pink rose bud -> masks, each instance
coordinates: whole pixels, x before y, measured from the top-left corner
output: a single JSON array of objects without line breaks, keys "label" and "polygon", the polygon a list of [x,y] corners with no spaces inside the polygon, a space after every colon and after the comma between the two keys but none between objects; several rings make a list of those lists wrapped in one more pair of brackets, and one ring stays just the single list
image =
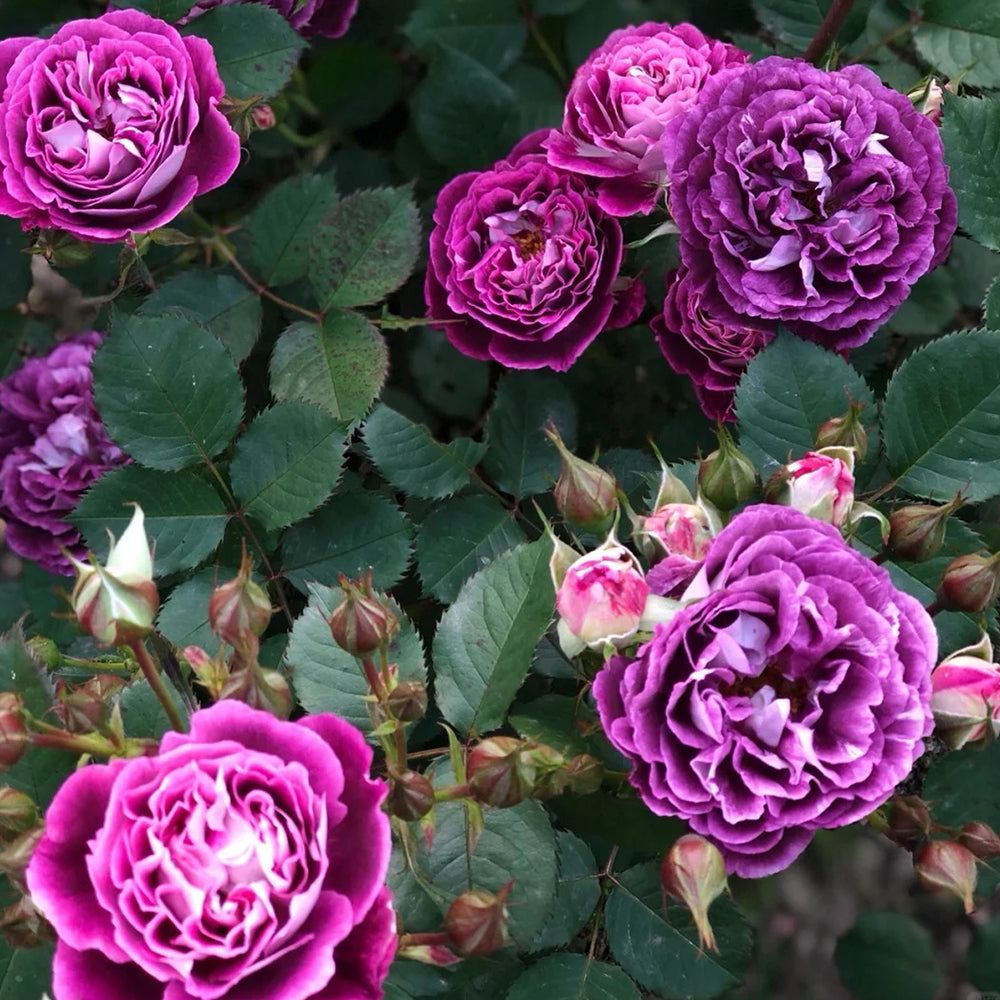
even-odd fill
[{"label": "pink rose bud", "polygon": [[370,572],[354,582],[341,575],[340,582],[346,598],[334,609],[329,620],[329,625],[333,639],[341,648],[357,657],[368,656],[390,643],[399,630],[399,620],[390,607],[380,599],[373,589]]},{"label": "pink rose bud", "polygon": [[640,564],[636,556],[612,537],[597,549],[577,559],[568,569],[557,594],[556,607],[567,629],[586,646],[600,649],[606,642],[623,646],[638,628],[649,592]]},{"label": "pink rose bud", "polygon": [[753,496],[759,481],[758,471],[748,457],[738,450],[728,430],[720,423],[717,429],[719,448],[701,461],[697,475],[698,487],[703,496],[720,511],[729,512]]},{"label": "pink rose bud", "polygon": [[505,901],[514,882],[509,882],[496,894],[482,890],[471,890],[460,895],[450,905],[445,918],[445,925],[448,936],[458,952],[464,956],[478,956],[489,955],[506,946],[510,941],[508,929],[509,917]]},{"label": "pink rose bud", "polygon": [[387,699],[387,707],[393,718],[405,722],[413,722],[422,719],[426,713],[428,702],[427,688],[421,681],[401,681],[389,693]]},{"label": "pink rose bud", "polygon": [[699,934],[699,947],[719,951],[708,917],[709,909],[712,903],[727,887],[725,864],[720,851],[712,844],[700,836],[692,834],[680,837],[672,846],[661,865],[661,882],[664,892],[678,899],[688,907],[694,918]]},{"label": "pink rose bud", "polygon": [[33,800],[24,793],[8,786],[0,786],[0,839],[7,840],[17,836],[38,825],[40,818],[37,806]]},{"label": "pink rose bud", "polygon": [[192,645],[185,647],[182,651],[183,658],[189,665],[198,681],[209,693],[214,700],[218,700],[230,676],[230,670],[221,653],[215,657],[209,657],[208,653],[199,646]]},{"label": "pink rose bud", "polygon": [[975,821],[966,824],[962,827],[957,838],[960,843],[979,859],[988,860],[1000,858],[1000,837],[992,827],[981,821]]},{"label": "pink rose bud", "polygon": [[992,662],[992,645],[985,633],[979,643],[956,652],[941,662],[931,673],[932,692],[930,704],[935,723],[935,732],[953,749],[958,749],[969,743],[980,741],[991,743],[1000,732],[1000,664]]},{"label": "pink rose bud", "polygon": [[930,813],[926,804],[917,796],[897,796],[892,798],[886,807],[887,823],[886,835],[895,843],[909,850],[913,850],[918,844],[929,837],[932,825]]},{"label": "pink rose bud", "polygon": [[968,554],[957,557],[948,564],[936,596],[937,603],[944,609],[974,613],[983,612],[995,602],[1000,588],[1000,552],[989,556],[978,554]]},{"label": "pink rose bud", "polygon": [[770,502],[792,507],[810,516],[839,528],[843,525],[849,514],[854,501],[854,454],[849,448],[828,448],[815,452],[807,452],[803,458],[786,465],[770,478],[765,488],[765,498]]},{"label": "pink rose bud", "polygon": [[239,649],[250,644],[266,630],[272,615],[271,602],[262,587],[250,578],[254,566],[244,547],[237,576],[214,589],[210,597],[208,613],[210,628],[232,647]]},{"label": "pink rose bud", "polygon": [[21,710],[21,702],[19,696],[10,692],[0,692],[0,769],[10,768],[20,760],[28,743],[28,736]]},{"label": "pink rose bud", "polygon": [[500,808],[512,807],[532,794],[536,775],[535,770],[522,754],[525,744],[516,738],[500,736],[482,740],[469,751],[466,766],[469,784],[475,798],[485,804]]},{"label": "pink rose bud", "polygon": [[940,125],[943,112],[944,89],[950,90],[950,86],[943,88],[935,78],[931,77],[909,92],[907,96],[918,110],[935,124]]},{"label": "pink rose bud", "polygon": [[846,414],[826,421],[817,430],[815,441],[817,450],[833,447],[853,448],[858,460],[863,461],[867,454],[868,446],[868,435],[859,417],[866,404],[852,401]]},{"label": "pink rose bud", "polygon": [[82,630],[104,645],[120,645],[145,635],[151,631],[159,606],[159,596],[153,580],[151,551],[144,527],[144,516],[141,507],[135,505],[131,521],[117,543],[110,534],[111,546],[106,567],[96,562],[84,563],[70,557],[78,576],[70,599]]},{"label": "pink rose bud", "polygon": [[914,869],[922,888],[932,891],[944,890],[950,892],[962,900],[966,914],[971,913],[975,909],[973,897],[977,881],[977,866],[975,856],[965,847],[954,841],[937,840],[929,843],[924,847],[914,862]]},{"label": "pink rose bud", "polygon": [[416,821],[425,816],[433,807],[435,800],[433,784],[422,774],[411,769],[393,775],[387,799],[387,807],[390,814],[406,821]]},{"label": "pink rose bud", "polygon": [[578,458],[567,449],[554,425],[550,425],[545,432],[559,452],[562,462],[560,474],[553,490],[553,497],[560,514],[570,523],[595,532],[605,529],[618,508],[617,485],[613,475],[596,465]]},{"label": "pink rose bud", "polygon": [[273,128],[276,123],[276,117],[274,112],[270,105],[265,103],[261,103],[254,106],[251,111],[252,120],[257,130],[267,130]]},{"label": "pink rose bud", "polygon": [[912,505],[894,510],[889,517],[890,530],[888,548],[892,555],[911,561],[922,561],[933,557],[939,552],[944,543],[948,518],[961,506],[961,496],[956,496],[954,500],[941,506],[922,504]]},{"label": "pink rose bud", "polygon": [[705,558],[716,531],[705,509],[693,503],[669,503],[660,507],[647,517],[639,518],[633,538],[643,554],[652,562],[671,556],[678,557],[693,563],[699,563]]},{"label": "pink rose bud", "polygon": [[406,959],[437,967],[446,967],[459,963],[461,959],[445,945],[434,943],[407,944],[407,937],[419,937],[419,935],[409,935],[402,938],[395,957]]}]

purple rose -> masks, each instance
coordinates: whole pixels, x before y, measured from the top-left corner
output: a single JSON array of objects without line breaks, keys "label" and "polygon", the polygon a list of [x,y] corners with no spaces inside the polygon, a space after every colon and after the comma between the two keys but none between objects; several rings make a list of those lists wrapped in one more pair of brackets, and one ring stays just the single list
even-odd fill
[{"label": "purple rose", "polygon": [[[305,37],[321,36],[335,38],[345,34],[358,7],[358,0],[263,0],[264,5],[273,8],[284,17],[295,30]],[[184,18],[184,22],[214,7],[249,2],[254,0],[199,0],[188,15]]]},{"label": "purple rose", "polygon": [[862,344],[906,297],[912,284],[946,257],[956,223],[956,200],[948,185],[939,130],[902,95],[884,86],[873,72],[859,65],[828,73],[800,60],[771,57],[738,72],[728,71],[709,79],[695,107],[666,126],[666,141],[675,155],[669,170],[670,207],[679,228],[681,258],[718,320],[725,323],[749,317],[782,322],[797,334],[838,350]]},{"label": "purple rose", "polygon": [[689,112],[708,78],[723,69],[745,64],[750,55],[731,45],[709,38],[691,24],[648,23],[615,30],[576,72],[567,95],[562,130],[553,130],[545,143],[551,164],[598,179],[598,200],[604,210],[618,217],[650,212],[666,186],[666,168],[672,158],[671,144],[662,142],[666,123]]},{"label": "purple rose", "polygon": [[662,314],[655,317],[650,324],[662,352],[674,371],[690,378],[703,412],[712,420],[733,420],[732,406],[736,387],[749,362],[775,336],[776,324],[745,317],[723,322],[706,309],[705,290],[694,283],[685,267],[668,272],[666,296]]},{"label": "purple rose", "polygon": [[65,520],[90,485],[111,468],[125,463],[128,459],[108,438],[93,401],[90,361],[102,337],[91,331],[60,344],[45,356],[28,360],[22,367],[0,383],[0,516],[6,520],[6,539],[11,549],[54,573],[71,576],[74,571],[63,549],[79,559],[86,553],[79,531]]},{"label": "purple rose", "polygon": [[631,658],[613,658],[593,683],[604,731],[632,763],[631,782],[653,812],[679,816],[721,848],[730,871],[753,878],[783,869],[802,851],[817,829],[841,826],[864,817],[886,800],[923,750],[922,738],[931,732],[930,675],[938,652],[933,623],[918,601],[894,587],[887,572],[847,545],[835,528],[790,508],[759,504],[740,513],[716,538],[701,570],[683,596],[689,603]]},{"label": "purple rose", "polygon": [[133,232],[144,232],[170,222],[195,196],[223,184],[239,165],[240,140],[216,105],[224,92],[210,44],[197,37],[182,38],[171,25],[130,9],[65,24],[50,38],[13,38],[0,41],[0,214],[20,219],[24,227],[57,227],[92,242],[114,242]]},{"label": "purple rose", "polygon": [[395,945],[394,917],[385,881],[390,849],[389,822],[380,808],[386,786],[368,776],[373,754],[356,728],[330,714],[315,715],[290,723],[231,700],[193,714],[190,734],[165,734],[158,756],[116,760],[79,769],[63,784],[47,811],[45,833],[26,872],[30,895],[59,934],[53,972],[54,1000],[95,997],[95,983],[103,1000],[377,1000]]},{"label": "purple rose", "polygon": [[486,171],[462,174],[446,184],[437,197],[425,288],[429,316],[439,321],[452,344],[463,353],[482,360],[495,359],[507,367],[568,369],[592,340],[604,329],[631,323],[642,309],[642,283],[616,283],[624,249],[620,224],[602,211],[584,179],[549,165],[539,145],[543,132],[536,132],[520,142],[508,157]]}]

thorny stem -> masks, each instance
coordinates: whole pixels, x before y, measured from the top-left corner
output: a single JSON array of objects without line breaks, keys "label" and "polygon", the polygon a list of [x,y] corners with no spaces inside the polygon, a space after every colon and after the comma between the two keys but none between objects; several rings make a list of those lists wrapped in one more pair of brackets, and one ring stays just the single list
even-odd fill
[{"label": "thorny stem", "polygon": [[360,658],[363,673],[370,689],[377,699],[380,705],[384,707],[386,702],[387,692],[386,688],[372,658],[366,656]]},{"label": "thorny stem", "polygon": [[855,0],[834,0],[831,6],[802,57],[808,61],[815,63],[826,51],[839,33],[854,4]]},{"label": "thorny stem", "polygon": [[134,655],[148,683],[153,690],[164,709],[172,728],[180,732],[187,731],[176,706],[165,685],[159,667],[152,659],[142,639],[135,639],[128,644]]}]

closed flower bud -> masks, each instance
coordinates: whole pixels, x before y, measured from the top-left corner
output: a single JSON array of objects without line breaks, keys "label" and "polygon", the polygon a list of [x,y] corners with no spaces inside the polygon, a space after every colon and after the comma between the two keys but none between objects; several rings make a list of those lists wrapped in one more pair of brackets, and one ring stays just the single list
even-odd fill
[{"label": "closed flower bud", "polygon": [[807,452],[803,458],[785,465],[768,480],[765,489],[765,499],[769,502],[794,508],[810,516],[839,528],[847,521],[854,501],[854,452],[848,448],[834,447],[814,452]]},{"label": "closed flower bud", "polygon": [[509,918],[505,900],[513,883],[509,883],[496,894],[483,890],[471,890],[460,895],[450,905],[445,918],[445,925],[448,936],[458,952],[464,956],[479,956],[490,955],[508,944],[510,939],[508,930]]},{"label": "closed flower bud", "polygon": [[711,904],[727,887],[725,864],[720,851],[710,842],[699,836],[692,834],[680,837],[669,850],[661,866],[661,882],[664,892],[682,901],[692,913],[698,930],[700,948],[719,951],[707,916]]},{"label": "closed flower bud", "polygon": [[36,826],[40,819],[39,811],[34,801],[24,793],[8,786],[0,786],[0,839],[7,840],[17,836]]},{"label": "closed flower bud", "polygon": [[533,790],[536,776],[535,769],[523,759],[524,744],[520,740],[510,737],[493,737],[481,741],[469,751],[466,767],[469,785],[475,798],[482,803],[500,808],[513,806],[530,796]]},{"label": "closed flower bud", "polygon": [[917,796],[901,796],[897,795],[890,800],[886,807],[887,828],[884,832],[893,842],[909,850],[913,850],[920,843],[929,837],[932,824],[930,813],[926,804]]},{"label": "closed flower bud", "polygon": [[435,800],[433,784],[422,774],[412,770],[408,770],[392,775],[387,801],[388,810],[390,814],[406,821],[416,821],[425,816],[432,808]]},{"label": "closed flower bud", "polygon": [[5,846],[0,853],[0,871],[9,878],[14,885],[22,891],[27,891],[24,879],[24,875],[36,848],[44,835],[44,827],[40,826],[31,829],[21,834]]},{"label": "closed flower bud", "polygon": [[890,530],[888,548],[892,555],[911,561],[923,561],[936,555],[943,546],[946,534],[947,520],[961,505],[961,498],[957,495],[954,500],[941,506],[922,504],[912,505],[894,510],[889,517]]},{"label": "closed flower bud", "polygon": [[868,446],[868,438],[867,433],[859,417],[866,404],[852,401],[847,412],[844,416],[833,418],[822,424],[817,431],[815,441],[817,450],[833,447],[844,447],[853,449],[858,460],[863,461],[867,454]]},{"label": "closed flower bud", "polygon": [[135,505],[132,520],[117,543],[111,536],[111,547],[106,566],[102,566],[96,562],[84,563],[71,558],[77,577],[71,599],[75,614],[83,630],[104,645],[119,645],[143,636],[151,631],[159,606],[158,592],[152,579],[152,556],[144,528],[144,516],[141,507]]},{"label": "closed flower bud", "polygon": [[387,704],[389,711],[393,718],[405,722],[413,722],[423,718],[426,712],[428,704],[428,698],[426,686],[421,681],[401,681],[388,693]]},{"label": "closed flower bud", "polygon": [[267,130],[273,128],[276,123],[276,117],[271,105],[264,103],[253,106],[251,113],[254,125],[257,130]]},{"label": "closed flower bud", "polygon": [[553,490],[553,497],[560,514],[570,523],[592,531],[599,531],[607,526],[618,507],[617,486],[613,476],[598,466],[574,456],[565,446],[555,426],[551,425],[545,432],[559,452],[562,462],[560,474]]},{"label": "closed flower bud", "polygon": [[564,773],[566,788],[571,792],[578,795],[587,795],[600,789],[604,775],[604,767],[598,759],[588,754],[582,754],[572,757]]},{"label": "closed flower bud", "polygon": [[243,702],[253,708],[265,710],[280,719],[289,719],[294,702],[287,680],[278,671],[260,668],[256,663],[251,663],[231,673],[220,693],[220,699],[231,699]]},{"label": "closed flower bud", "polygon": [[545,745],[531,743],[526,745],[520,755],[522,770],[526,777],[532,777],[532,785],[529,794],[531,798],[538,800],[547,800],[563,792],[566,787],[568,763],[564,755],[553,748]]},{"label": "closed flower bud", "polygon": [[16,694],[8,692],[0,692],[0,769],[11,767],[19,761],[27,747],[28,736],[21,711],[21,702]]},{"label": "closed flower bud", "polygon": [[272,613],[270,601],[262,587],[251,579],[252,563],[244,548],[238,575],[231,580],[215,588],[210,598],[208,611],[209,623],[213,631],[232,647],[239,648],[246,644],[248,637],[259,637],[268,626]]},{"label": "closed flower bud", "polygon": [[597,549],[576,560],[567,571],[557,594],[556,607],[567,630],[587,647],[600,649],[606,642],[623,646],[638,628],[649,592],[640,564],[635,555],[611,537]]},{"label": "closed flower bud", "polygon": [[43,636],[35,636],[26,640],[25,645],[33,660],[44,669],[52,671],[58,670],[62,663],[62,656],[55,641]]},{"label": "closed flower bud", "polygon": [[90,732],[102,726],[107,721],[110,710],[110,702],[126,685],[124,678],[107,674],[102,674],[91,678],[83,684],[71,690],[61,683],[57,690],[58,700],[55,710],[69,732],[76,733]]},{"label": "closed flower bud", "polygon": [[954,841],[937,840],[929,843],[924,847],[915,860],[914,869],[920,883],[926,889],[932,891],[945,890],[962,900],[966,914],[975,910],[973,896],[977,881],[977,869],[976,858],[969,849]]},{"label": "closed flower bud", "polygon": [[985,633],[978,644],[960,650],[943,660],[931,673],[932,690],[930,704],[935,723],[935,732],[953,749],[958,749],[969,743],[980,741],[990,744],[1000,732],[1000,664],[993,662],[992,644]]},{"label": "closed flower bud", "polygon": [[961,829],[958,835],[958,841],[980,860],[989,860],[1000,858],[1000,837],[993,828],[984,822],[976,821],[965,824]]},{"label": "closed flower bud", "polygon": [[341,575],[340,584],[345,594],[344,600],[334,609],[329,620],[329,625],[333,639],[341,648],[357,657],[368,656],[390,643],[399,630],[399,621],[393,610],[373,591],[370,573],[354,582]]},{"label": "closed flower bud", "polygon": [[936,596],[937,603],[944,609],[972,613],[982,613],[995,602],[1000,588],[1000,552],[990,556],[975,554],[961,555],[948,564]]},{"label": "closed flower bud", "polygon": [[721,511],[729,512],[753,496],[759,481],[758,471],[748,457],[738,450],[729,432],[720,424],[717,431],[719,448],[700,462],[697,477],[699,490],[708,501]]}]

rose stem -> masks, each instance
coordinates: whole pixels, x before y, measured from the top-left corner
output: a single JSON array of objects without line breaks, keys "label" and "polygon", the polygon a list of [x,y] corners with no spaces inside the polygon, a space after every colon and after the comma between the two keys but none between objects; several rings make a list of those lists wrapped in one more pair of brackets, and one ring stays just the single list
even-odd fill
[{"label": "rose stem", "polygon": [[128,644],[134,655],[147,681],[163,707],[173,729],[185,733],[186,728],[178,712],[176,705],[165,686],[161,672],[150,656],[142,639],[134,639]]},{"label": "rose stem", "polygon": [[834,0],[804,54],[802,58],[814,63],[822,56],[839,33],[854,4],[854,0]]},{"label": "rose stem", "polygon": [[569,85],[569,77],[552,47],[538,26],[535,14],[531,11],[526,9],[522,2],[522,9],[530,35],[548,62],[563,89]]},{"label": "rose stem", "polygon": [[[395,718],[394,741],[398,767],[407,768],[407,747],[405,722]],[[390,691],[391,675],[386,645],[381,645],[380,650],[380,662],[382,679],[386,692]],[[386,713],[390,715],[387,698],[384,707]]]}]

